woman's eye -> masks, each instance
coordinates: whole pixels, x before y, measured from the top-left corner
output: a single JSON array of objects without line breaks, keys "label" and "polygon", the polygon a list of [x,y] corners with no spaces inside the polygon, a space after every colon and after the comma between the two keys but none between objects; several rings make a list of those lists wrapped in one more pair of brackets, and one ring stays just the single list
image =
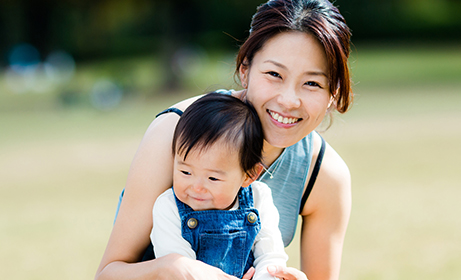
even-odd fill
[{"label": "woman's eye", "polygon": [[209,177],[209,180],[214,181],[219,181],[219,179],[214,177]]},{"label": "woman's eye", "polygon": [[190,172],[181,170],[181,174],[182,173],[185,175],[191,175],[191,173]]},{"label": "woman's eye", "polygon": [[279,73],[272,71],[270,71],[265,74],[268,74],[274,77],[281,78],[280,74],[277,74]]},{"label": "woman's eye", "polygon": [[311,86],[322,88],[318,83],[313,81],[310,81],[306,83],[306,85]]}]

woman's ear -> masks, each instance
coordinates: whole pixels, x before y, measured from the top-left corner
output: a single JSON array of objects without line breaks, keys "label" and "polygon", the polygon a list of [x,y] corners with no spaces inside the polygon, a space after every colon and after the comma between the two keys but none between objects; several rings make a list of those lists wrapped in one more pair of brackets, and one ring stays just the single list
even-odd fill
[{"label": "woman's ear", "polygon": [[333,105],[333,108],[336,108],[336,97],[338,93],[339,89],[335,92],[335,93],[330,96],[330,98],[327,109],[329,112],[332,108]]},{"label": "woman's ear", "polygon": [[263,170],[263,165],[259,163],[256,165],[255,166],[252,175],[253,176],[250,176],[246,175],[246,179],[244,181],[242,185],[243,188],[247,187],[253,182],[257,179]]},{"label": "woman's ear", "polygon": [[245,58],[242,64],[240,65],[239,70],[240,82],[241,80],[242,87],[246,89],[248,86],[248,75],[249,71],[248,60]]},{"label": "woman's ear", "polygon": [[331,95],[330,100],[328,106],[329,109],[333,103],[335,99],[335,96],[333,95]]}]

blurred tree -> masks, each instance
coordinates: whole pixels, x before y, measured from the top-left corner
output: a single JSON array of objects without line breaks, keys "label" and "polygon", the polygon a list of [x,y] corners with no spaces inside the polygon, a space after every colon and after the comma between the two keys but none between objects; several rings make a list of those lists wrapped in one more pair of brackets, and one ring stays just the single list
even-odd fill
[{"label": "blurred tree", "polygon": [[385,1],[377,0],[338,0],[334,2],[341,10],[353,32],[353,40],[357,42],[361,40],[381,40],[404,39],[411,40],[415,39],[432,40],[438,40],[442,39],[451,40],[461,40],[461,17],[457,14],[461,9],[461,1],[457,0],[389,0]]},{"label": "blurred tree", "polygon": [[247,36],[244,31],[249,29],[250,18],[260,1],[241,1],[219,0],[209,1],[205,2],[200,0],[177,0],[175,1],[160,1],[156,6],[158,10],[157,15],[153,22],[162,27],[158,34],[160,38],[159,43],[160,49],[163,56],[165,68],[164,90],[169,91],[175,91],[180,85],[181,75],[174,68],[175,57],[181,52],[183,48],[192,45],[198,45],[208,50],[215,49],[230,49],[238,44],[233,36],[242,40]]},{"label": "blurred tree", "polygon": [[[234,49],[238,43],[232,37],[242,40],[246,37],[252,15],[262,0],[249,0],[245,1],[233,0],[175,0],[169,1],[155,0],[56,0],[36,1],[30,0],[2,0],[0,4],[0,50],[3,54],[14,45],[20,43],[30,43],[39,49],[42,54],[52,49],[61,48],[68,50],[80,60],[94,57],[119,55],[162,50],[169,50],[176,45],[181,45],[185,42],[200,45],[207,49],[211,48]],[[461,18],[457,15],[461,8],[461,1],[457,0],[337,0],[333,1],[340,9],[353,30],[354,40],[369,39],[413,37],[427,38],[425,30],[436,31],[433,36],[460,39]]]},{"label": "blurred tree", "polygon": [[0,43],[0,52],[4,54],[1,60],[6,62],[6,54],[15,44],[28,43],[36,47],[43,56],[55,49],[63,49],[71,53],[78,61],[96,58],[159,52],[164,61],[165,89],[174,90],[180,85],[178,74],[173,71],[171,62],[176,53],[185,45],[198,45],[205,49],[234,49],[238,43],[233,37],[243,40],[246,36],[251,17],[260,1],[252,0],[243,1],[221,0],[202,1],[198,0],[151,1],[147,0],[52,0],[42,1],[22,0],[12,1],[0,1],[0,35],[3,39]]},{"label": "blurred tree", "polygon": [[[174,89],[180,85],[180,77],[173,70],[171,63],[177,53],[186,46],[198,46],[207,50],[222,49],[235,51],[237,46],[247,36],[252,14],[263,0],[168,0],[47,0],[43,1],[25,0],[2,0],[0,4],[0,64],[5,64],[8,51],[16,44],[27,43],[34,45],[43,56],[56,49],[62,49],[72,54],[78,61],[95,58],[142,54],[155,52],[160,53],[164,61],[165,89]],[[353,32],[353,40],[386,40],[394,38],[418,39],[461,39],[461,18],[457,15],[461,8],[461,1],[457,0],[337,0],[333,3],[340,8]]]}]

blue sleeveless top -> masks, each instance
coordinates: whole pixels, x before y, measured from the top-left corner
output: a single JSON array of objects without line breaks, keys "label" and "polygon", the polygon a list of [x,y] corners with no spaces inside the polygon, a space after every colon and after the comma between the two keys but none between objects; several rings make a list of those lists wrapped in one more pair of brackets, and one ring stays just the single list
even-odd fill
[{"label": "blue sleeveless top", "polygon": [[[313,155],[313,133],[311,133],[295,144],[286,148],[278,158],[268,169],[269,172],[265,172],[258,180],[264,182],[270,187],[275,205],[278,210],[280,218],[279,223],[279,228],[282,234],[283,240],[285,247],[289,245],[293,238],[296,230],[297,222],[301,204],[301,200],[306,182]],[[305,192],[308,194],[309,188]]]}]

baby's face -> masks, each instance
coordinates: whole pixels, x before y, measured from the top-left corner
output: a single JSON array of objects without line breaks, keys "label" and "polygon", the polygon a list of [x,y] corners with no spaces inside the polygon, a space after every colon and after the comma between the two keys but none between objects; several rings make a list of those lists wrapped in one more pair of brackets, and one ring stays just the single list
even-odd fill
[{"label": "baby's face", "polygon": [[217,141],[211,146],[203,150],[195,149],[190,151],[185,160],[183,155],[176,154],[174,158],[174,170],[173,185],[175,194],[179,200],[188,205],[195,211],[217,209],[222,210],[226,210],[232,207],[238,192],[241,186],[247,187],[251,182],[249,178],[243,171],[240,166],[238,152],[221,141]]}]

